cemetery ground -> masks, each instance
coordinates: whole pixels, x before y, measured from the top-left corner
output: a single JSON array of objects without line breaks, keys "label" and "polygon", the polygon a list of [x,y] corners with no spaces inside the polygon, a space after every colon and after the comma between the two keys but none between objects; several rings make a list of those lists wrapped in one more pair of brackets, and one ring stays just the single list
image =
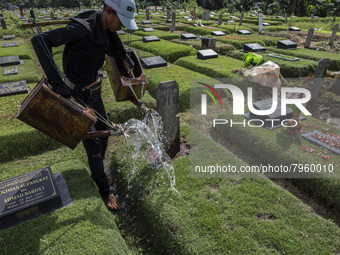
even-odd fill
[{"label": "cemetery ground", "polygon": [[[149,32],[145,35],[157,35],[161,40],[157,42],[142,43],[143,32],[133,33],[131,46],[136,48],[139,58],[161,56],[168,62],[168,66],[144,70],[149,82],[148,92],[142,100],[148,107],[156,109],[156,87],[161,81],[176,80],[179,85],[181,140],[184,150],[182,156],[173,160],[178,194],[169,188],[169,181],[163,170],[153,168],[147,158],[141,159],[134,170],[131,166],[133,150],[122,135],[111,137],[106,162],[116,180],[116,189],[121,197],[129,195],[124,201],[127,209],[112,213],[106,209],[90,177],[85,152],[81,145],[72,150],[14,118],[26,94],[0,97],[0,149],[0,181],[50,165],[54,174],[62,172],[73,200],[73,205],[59,209],[0,232],[0,254],[229,254],[340,254],[340,183],[339,179],[272,179],[261,176],[254,178],[190,178],[190,153],[196,146],[190,142],[199,140],[208,149],[220,151],[215,157],[236,166],[265,164],[320,163],[332,164],[339,170],[340,155],[301,138],[301,134],[315,130],[339,137],[340,130],[326,121],[330,119],[336,120],[339,116],[340,96],[334,92],[332,80],[323,84],[317,103],[321,113],[303,121],[303,129],[298,132],[283,128],[272,130],[261,128],[228,128],[228,132],[206,128],[200,133],[190,128],[190,119],[199,120],[200,116],[190,115],[190,78],[237,78],[233,70],[242,67],[242,41],[256,42],[280,53],[275,47],[275,41],[279,38],[287,38],[286,25],[280,22],[263,36],[256,34],[256,20],[248,17],[242,26],[254,30],[254,37],[242,37],[232,33],[238,26],[223,25],[231,28],[226,36],[218,37],[216,46],[220,49],[218,59],[196,60],[197,50],[201,48],[197,41],[180,41],[178,34],[190,31],[209,35],[205,30],[195,30],[191,23],[178,15],[183,23],[176,25],[180,30],[170,33],[170,27],[159,14],[151,18],[156,33]],[[16,24],[21,21],[12,12],[5,12],[3,16],[8,17],[9,31],[1,30],[1,34],[16,34],[17,48],[1,48],[1,56],[18,55],[24,62],[19,68],[19,75],[2,76],[0,83],[25,79],[31,91],[43,75],[29,43],[30,33],[16,29]],[[301,36],[298,50],[286,51],[282,54],[300,57],[302,62],[287,64],[282,60],[277,62],[282,68],[282,78],[298,77],[307,79],[298,85],[309,88],[307,77],[312,77],[319,59],[329,55],[331,63],[327,76],[335,76],[334,72],[339,71],[339,59],[336,53],[338,39],[330,53],[302,48],[305,36]],[[108,79],[103,79],[103,97],[110,121],[117,123],[123,123],[132,118],[143,119],[144,113],[129,102],[116,103]],[[218,109],[209,117],[230,118],[232,109],[231,95],[227,93],[222,101],[226,108]],[[271,96],[271,89],[254,84],[254,101],[263,100]],[[54,51],[57,66],[61,69],[62,51],[61,46]],[[325,40],[313,38],[312,47],[318,48]],[[204,152],[195,151],[198,163],[205,160]],[[305,20],[298,21],[292,18],[293,22],[308,30]],[[137,15],[140,28],[146,15]],[[206,24],[219,30],[214,20]],[[125,44],[128,40],[127,36],[121,36]],[[265,53],[264,58],[276,62]],[[4,67],[0,67],[1,75]]]}]

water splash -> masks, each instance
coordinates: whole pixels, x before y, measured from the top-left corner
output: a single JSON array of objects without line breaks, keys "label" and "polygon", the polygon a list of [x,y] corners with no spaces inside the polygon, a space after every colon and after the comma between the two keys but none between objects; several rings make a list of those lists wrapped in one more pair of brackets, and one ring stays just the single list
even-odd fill
[{"label": "water splash", "polygon": [[161,118],[157,112],[151,109],[146,115],[143,121],[136,119],[132,119],[128,120],[124,125],[123,123],[124,134],[128,143],[129,144],[134,146],[134,150],[132,156],[132,174],[128,181],[128,189],[132,189],[131,183],[132,179],[136,174],[137,168],[137,164],[140,159],[144,157],[142,153],[146,145],[148,148],[148,158],[158,170],[163,169],[167,175],[169,179],[170,185],[170,189],[174,191],[180,195],[180,193],[175,187],[176,183],[175,176],[175,171],[171,161],[171,159],[165,151],[162,141],[164,139],[163,132],[163,124]]}]

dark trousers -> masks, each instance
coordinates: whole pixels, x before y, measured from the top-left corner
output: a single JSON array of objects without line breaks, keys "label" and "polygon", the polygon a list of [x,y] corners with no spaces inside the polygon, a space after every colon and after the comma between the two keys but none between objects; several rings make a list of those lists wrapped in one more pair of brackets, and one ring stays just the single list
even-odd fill
[{"label": "dark trousers", "polygon": [[[104,166],[103,161],[107,146],[108,140],[107,136],[103,138],[98,138],[86,140],[82,141],[84,146],[87,154],[89,166],[91,171],[91,176],[95,182],[99,190],[101,196],[108,196],[110,192],[110,188],[109,186],[107,177],[104,170]],[[84,92],[79,89],[75,88],[72,92],[72,96],[78,98],[83,102],[91,107],[106,119],[106,113],[101,96],[101,89],[98,89],[92,92],[86,91]],[[91,131],[102,130],[108,130],[109,128],[103,123],[98,119]]]}]

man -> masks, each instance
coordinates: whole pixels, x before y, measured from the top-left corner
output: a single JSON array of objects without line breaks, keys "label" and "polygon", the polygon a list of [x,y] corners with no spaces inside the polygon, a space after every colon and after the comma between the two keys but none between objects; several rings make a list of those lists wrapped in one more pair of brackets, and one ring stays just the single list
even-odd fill
[{"label": "man", "polygon": [[[130,74],[134,64],[126,53],[123,45],[116,32],[124,27],[132,31],[138,29],[134,19],[135,4],[134,0],[105,0],[104,8],[102,12],[94,11],[88,11],[80,14],[76,17],[72,18],[73,22],[65,27],[56,29],[34,36],[31,40],[34,49],[47,78],[52,86],[55,92],[67,98],[75,97],[92,107],[97,113],[106,118],[106,114],[101,95],[101,80],[98,73],[105,60],[105,54],[118,56],[123,59],[124,66]],[[104,171],[103,161],[107,145],[108,138],[97,138],[83,141],[84,146],[87,154],[89,166],[91,170],[91,176],[95,182],[104,201],[108,209],[120,209],[123,207],[117,201],[114,195],[110,193],[110,188],[107,177]],[[65,44],[63,56],[63,68],[66,78],[63,80],[56,67],[52,55],[52,47],[56,47]],[[97,130],[108,130],[107,126],[101,122],[97,121],[92,131]]]}]

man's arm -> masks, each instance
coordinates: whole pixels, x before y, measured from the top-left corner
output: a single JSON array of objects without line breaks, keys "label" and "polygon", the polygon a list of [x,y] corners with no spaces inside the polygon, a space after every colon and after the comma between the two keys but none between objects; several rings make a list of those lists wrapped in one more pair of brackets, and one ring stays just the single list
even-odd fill
[{"label": "man's arm", "polygon": [[41,65],[48,80],[52,82],[52,86],[54,91],[59,94],[65,97],[71,96],[70,90],[64,82],[55,64],[53,57],[52,51],[52,47],[57,47],[64,44],[71,42],[75,40],[81,40],[85,36],[87,36],[87,31],[85,27],[75,22],[70,24],[64,28],[60,28],[39,34],[34,36],[31,40],[33,47]]}]

